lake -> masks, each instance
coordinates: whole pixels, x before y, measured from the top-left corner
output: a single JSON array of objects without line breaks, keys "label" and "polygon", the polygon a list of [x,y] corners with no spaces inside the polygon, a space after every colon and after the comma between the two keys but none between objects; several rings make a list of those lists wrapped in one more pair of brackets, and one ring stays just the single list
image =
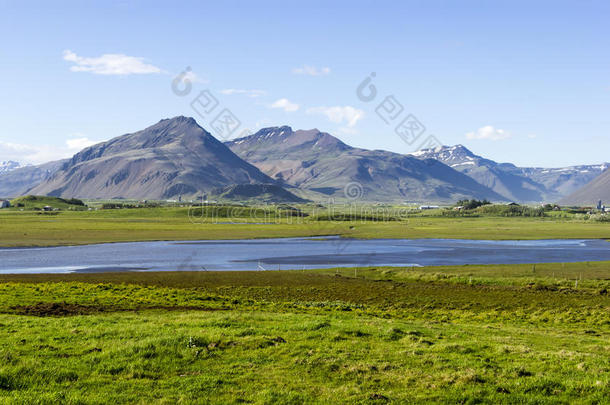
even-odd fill
[{"label": "lake", "polygon": [[444,265],[532,263],[553,262],[610,261],[610,243],[602,240],[565,240],[491,241],[436,239],[342,239],[337,237],[245,240],[177,241],[118,243],[78,246],[33,248],[0,248],[0,273],[52,273],[130,271],[166,271],[179,270],[190,271],[219,270],[282,270],[361,266],[421,266]]}]

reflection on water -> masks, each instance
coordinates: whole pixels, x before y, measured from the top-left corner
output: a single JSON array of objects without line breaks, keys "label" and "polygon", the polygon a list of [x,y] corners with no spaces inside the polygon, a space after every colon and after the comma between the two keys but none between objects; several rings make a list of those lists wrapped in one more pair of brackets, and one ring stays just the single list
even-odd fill
[{"label": "reflection on water", "polygon": [[411,266],[561,262],[597,261],[610,260],[610,243],[600,240],[485,241],[438,239],[379,239],[365,240],[322,237],[318,238],[300,238],[218,241],[143,242],[45,248],[14,248],[0,249],[0,273],[59,273],[82,272],[142,271],[155,270],[163,271],[184,270],[197,271],[214,270],[280,270],[332,267],[369,266]]}]

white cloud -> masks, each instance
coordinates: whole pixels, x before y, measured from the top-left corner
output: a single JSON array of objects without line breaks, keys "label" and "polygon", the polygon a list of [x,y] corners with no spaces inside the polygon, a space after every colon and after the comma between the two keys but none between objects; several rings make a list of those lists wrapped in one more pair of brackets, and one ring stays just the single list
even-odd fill
[{"label": "white cloud", "polygon": [[286,112],[293,112],[298,110],[299,109],[299,105],[291,102],[287,99],[285,98],[281,98],[283,99],[279,99],[272,104],[271,103],[270,108],[282,109]]},{"label": "white cloud", "polygon": [[509,139],[507,138],[513,137],[511,133],[502,129],[498,129],[491,126],[485,126],[480,128],[476,131],[467,133],[466,136],[467,139],[490,140],[495,141]]},{"label": "white cloud", "polygon": [[292,69],[292,73],[295,74],[307,75],[312,76],[316,76],[329,75],[331,71],[332,70],[328,67],[317,68],[312,66],[305,65],[305,66]]},{"label": "white cloud", "polygon": [[255,89],[250,90],[246,89],[224,89],[220,91],[221,94],[230,95],[245,95],[252,98],[256,98],[264,95],[267,93],[263,90],[259,90]]},{"label": "white cloud", "polygon": [[86,137],[77,137],[79,138],[74,138],[66,140],[66,145],[68,149],[76,150],[79,151],[89,146],[91,146],[99,142],[91,140]]},{"label": "white cloud", "polygon": [[345,123],[349,127],[354,127],[360,119],[364,118],[364,111],[350,106],[334,106],[330,107],[321,106],[307,109],[307,114],[320,114],[324,115],[332,122],[340,124]]},{"label": "white cloud", "polygon": [[99,141],[94,141],[87,138],[79,136],[70,138],[65,141],[65,146],[47,145],[32,145],[0,142],[0,161],[5,160],[13,160],[22,163],[38,164],[69,157],[87,147],[95,144]]},{"label": "white cloud", "polygon": [[139,57],[128,56],[123,54],[103,54],[102,56],[89,58],[80,56],[69,50],[63,51],[63,59],[75,64],[69,68],[74,72],[90,72],[95,74],[108,75],[152,74],[161,73],[161,69],[150,64],[145,63],[143,58]]}]

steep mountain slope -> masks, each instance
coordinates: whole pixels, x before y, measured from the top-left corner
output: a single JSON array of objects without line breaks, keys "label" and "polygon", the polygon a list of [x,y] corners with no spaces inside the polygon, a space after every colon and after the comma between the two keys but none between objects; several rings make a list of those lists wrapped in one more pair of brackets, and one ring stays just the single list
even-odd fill
[{"label": "steep mountain slope", "polygon": [[8,172],[0,174],[0,196],[5,197],[14,197],[26,194],[31,189],[47,179],[63,166],[67,160],[59,160],[35,166],[24,166]]},{"label": "steep mountain slope", "polygon": [[277,180],[322,196],[341,198],[357,198],[370,201],[425,201],[448,202],[463,198],[486,198],[492,200],[505,200],[503,197],[468,177],[435,160],[420,160],[412,157],[384,151],[371,151],[351,147],[332,136],[314,129],[293,131],[289,126],[262,129],[254,135],[230,141],[226,143],[235,153]]},{"label": "steep mountain slope", "polygon": [[559,204],[567,205],[596,206],[600,199],[606,206],[610,205],[610,169],[604,170],[604,172],[582,188],[578,190],[574,193],[561,200]]},{"label": "steep mountain slope", "polygon": [[30,190],[30,194],[40,194],[67,197],[100,198],[141,198],[156,199],[176,197],[180,195],[191,196],[220,187],[234,184],[273,183],[271,179],[262,173],[258,169],[241,159],[197,124],[193,118],[177,117],[172,119],[165,119],[139,132],[123,135],[106,142],[89,147],[76,154],[46,181]]},{"label": "steep mountain slope", "polygon": [[549,169],[541,168],[521,168],[509,163],[498,163],[492,160],[486,159],[473,153],[462,145],[446,146],[434,149],[427,149],[413,153],[416,157],[424,159],[436,159],[469,176],[475,180],[513,201],[526,203],[547,201],[546,202],[556,201],[580,188],[602,173],[607,165],[596,165]]},{"label": "steep mountain slope", "polygon": [[543,185],[549,190],[554,191],[558,196],[565,197],[575,192],[603,173],[610,165],[608,162],[600,165],[585,165],[560,168],[517,168],[523,175]]}]

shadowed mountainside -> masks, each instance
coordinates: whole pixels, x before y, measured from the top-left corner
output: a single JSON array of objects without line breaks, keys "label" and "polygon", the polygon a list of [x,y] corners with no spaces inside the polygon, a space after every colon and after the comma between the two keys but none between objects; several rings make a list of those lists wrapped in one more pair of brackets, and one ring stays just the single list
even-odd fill
[{"label": "shadowed mountainside", "polygon": [[194,119],[180,116],[172,119],[165,119],[141,131],[121,136],[87,148],[75,155],[47,180],[30,190],[30,194],[37,194],[72,197],[101,198],[138,198],[159,199],[175,197],[181,195],[192,196],[220,187],[236,184],[273,183],[271,179],[254,167],[241,159],[196,123]]},{"label": "shadowed mountainside", "polygon": [[600,200],[607,205],[610,205],[610,170],[607,170],[588,184],[574,193],[561,200],[559,204],[568,205],[573,205],[596,206],[599,200]]},{"label": "shadowed mountainside", "polygon": [[[421,160],[413,157],[380,150],[367,150],[351,147],[329,134],[315,129],[294,131],[287,126],[262,129],[253,135],[230,141],[226,143],[235,153],[278,181],[320,196],[344,198],[347,190],[350,198],[356,196],[369,201],[428,201],[449,202],[464,198],[475,198],[499,201],[506,200],[502,196],[468,177],[435,160]],[[354,183],[358,183],[358,189],[345,190]]]}]

